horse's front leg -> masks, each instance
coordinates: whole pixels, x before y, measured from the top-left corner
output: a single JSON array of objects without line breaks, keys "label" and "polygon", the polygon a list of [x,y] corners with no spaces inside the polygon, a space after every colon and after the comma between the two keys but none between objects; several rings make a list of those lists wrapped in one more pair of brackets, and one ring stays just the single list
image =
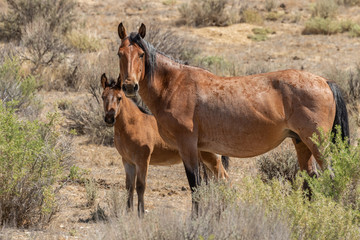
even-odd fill
[{"label": "horse's front leg", "polygon": [[[198,155],[197,140],[198,139],[194,138],[189,137],[191,138],[183,138],[178,140],[178,146],[179,152],[183,162],[185,168],[186,174],[192,194],[193,194],[196,189],[200,184],[200,177],[199,162]],[[192,196],[192,207],[193,213],[198,214],[198,205],[199,205],[198,201],[194,199],[194,196]]]},{"label": "horse's front leg", "polygon": [[129,210],[133,209],[133,198],[135,186],[136,168],[136,166],[129,163],[123,159],[123,164],[125,169],[126,175],[126,188],[128,196],[127,197],[127,206]]}]

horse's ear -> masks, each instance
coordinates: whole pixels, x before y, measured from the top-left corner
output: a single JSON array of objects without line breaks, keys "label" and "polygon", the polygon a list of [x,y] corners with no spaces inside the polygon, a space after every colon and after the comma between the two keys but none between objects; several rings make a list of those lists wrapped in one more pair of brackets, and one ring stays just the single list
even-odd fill
[{"label": "horse's ear", "polygon": [[144,38],[146,34],[146,26],[142,23],[139,29],[139,35],[142,37],[140,38]]},{"label": "horse's ear", "polygon": [[103,88],[104,90],[108,85],[108,80],[105,73],[103,73],[101,77],[101,85]]},{"label": "horse's ear", "polygon": [[121,40],[122,40],[127,36],[125,28],[122,23],[122,21],[118,26],[118,34]]}]

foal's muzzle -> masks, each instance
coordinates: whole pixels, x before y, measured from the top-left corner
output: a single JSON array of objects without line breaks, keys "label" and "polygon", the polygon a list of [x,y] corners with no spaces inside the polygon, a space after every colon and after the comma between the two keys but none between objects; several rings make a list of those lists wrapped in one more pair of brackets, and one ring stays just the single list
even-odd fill
[{"label": "foal's muzzle", "polygon": [[115,123],[115,112],[113,109],[111,110],[105,114],[104,120],[107,124],[109,126],[113,126]]},{"label": "foal's muzzle", "polygon": [[135,96],[138,90],[139,90],[139,86],[136,82],[135,84],[124,84],[122,85],[122,89],[127,97],[131,97]]}]

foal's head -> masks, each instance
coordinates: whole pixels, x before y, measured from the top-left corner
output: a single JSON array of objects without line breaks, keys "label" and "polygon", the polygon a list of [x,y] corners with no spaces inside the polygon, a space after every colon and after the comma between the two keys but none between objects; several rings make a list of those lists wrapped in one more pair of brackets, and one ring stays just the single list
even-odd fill
[{"label": "foal's head", "polygon": [[108,126],[113,126],[115,123],[116,117],[118,116],[119,112],[118,108],[121,100],[122,99],[120,81],[119,82],[119,78],[117,82],[113,80],[109,82],[107,78],[105,73],[103,73],[101,77],[101,84],[104,90],[102,94],[103,103],[105,115],[104,119]]},{"label": "foal's head", "polygon": [[119,60],[120,68],[120,76],[122,83],[122,88],[124,92],[127,97],[132,97],[136,94],[139,89],[139,81],[145,78],[146,72],[146,65],[149,61],[149,53],[147,52],[146,45],[147,44],[143,39],[146,33],[146,28],[144,24],[140,26],[138,33],[132,33],[128,37],[124,27],[121,22],[118,27],[118,33],[121,40],[121,44],[118,51]]}]

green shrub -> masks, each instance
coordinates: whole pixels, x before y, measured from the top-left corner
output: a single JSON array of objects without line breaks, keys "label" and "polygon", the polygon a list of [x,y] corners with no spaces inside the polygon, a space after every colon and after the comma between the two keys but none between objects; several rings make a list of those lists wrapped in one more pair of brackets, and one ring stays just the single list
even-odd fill
[{"label": "green shrub", "polygon": [[265,183],[259,179],[246,179],[240,194],[241,199],[252,204],[259,204],[265,208],[267,212],[271,212],[280,213],[279,218],[289,223],[289,227],[291,230],[291,239],[342,239],[359,239],[360,235],[358,220],[358,216],[355,211],[345,208],[340,204],[329,198],[320,195],[314,196],[310,202],[304,195],[305,194],[302,188],[304,179],[299,176],[293,185],[285,181],[274,180],[269,183]]},{"label": "green shrub", "polygon": [[307,21],[304,29],[301,33],[306,35],[311,34],[322,34],[329,35],[338,33],[342,33],[348,31],[352,28],[352,23],[348,21],[341,21],[333,20],[328,18],[314,17],[316,18],[312,18]]},{"label": "green shrub", "polygon": [[251,35],[248,35],[248,38],[255,41],[264,41],[268,39],[267,35],[270,34],[275,34],[275,31],[272,30],[267,28],[253,28],[252,31],[255,34]]},{"label": "green shrub", "polygon": [[40,109],[40,103],[36,96],[38,84],[34,76],[30,75],[25,76],[21,70],[20,63],[18,59],[14,57],[10,58],[6,57],[3,62],[0,66],[0,100],[4,103],[12,102],[12,107],[14,107],[18,113],[22,113],[22,115],[36,115]]},{"label": "green shrub", "polygon": [[342,141],[340,128],[338,126],[335,142],[331,141],[333,134],[324,134],[321,130],[319,135],[314,135],[312,139],[317,145],[321,151],[325,166],[331,166],[331,170],[327,168],[323,171],[320,178],[316,179],[308,179],[309,183],[315,194],[320,194],[341,203],[346,207],[350,207],[356,210],[360,211],[360,145],[354,146],[349,144],[347,140]]},{"label": "green shrub", "polygon": [[199,27],[208,26],[225,26],[230,24],[230,16],[225,10],[226,5],[229,3],[229,0],[201,0],[199,1],[193,1],[189,4],[182,4],[178,9],[181,16],[179,21],[187,25]]},{"label": "green shrub", "polygon": [[353,24],[350,29],[349,31],[349,35],[352,37],[360,37],[360,25],[358,24]]},{"label": "green shrub", "polygon": [[20,40],[22,36],[24,27],[32,22],[39,17],[44,18],[49,25],[49,30],[52,32],[56,32],[65,33],[72,28],[72,26],[75,16],[74,7],[75,9],[75,2],[71,0],[34,0],[30,1],[26,0],[6,0],[9,9],[6,15],[1,16],[0,22],[3,26],[1,37],[11,40],[11,39]]},{"label": "green shrub", "polygon": [[55,123],[56,115],[49,116],[49,123],[40,123],[36,121],[20,121],[11,107],[5,108],[4,103],[0,101],[0,183],[0,223],[18,226],[29,226],[49,220],[55,210],[55,196],[53,185],[60,175],[62,171],[61,164],[68,161],[71,155],[70,147],[72,141],[65,140],[55,128]]}]

